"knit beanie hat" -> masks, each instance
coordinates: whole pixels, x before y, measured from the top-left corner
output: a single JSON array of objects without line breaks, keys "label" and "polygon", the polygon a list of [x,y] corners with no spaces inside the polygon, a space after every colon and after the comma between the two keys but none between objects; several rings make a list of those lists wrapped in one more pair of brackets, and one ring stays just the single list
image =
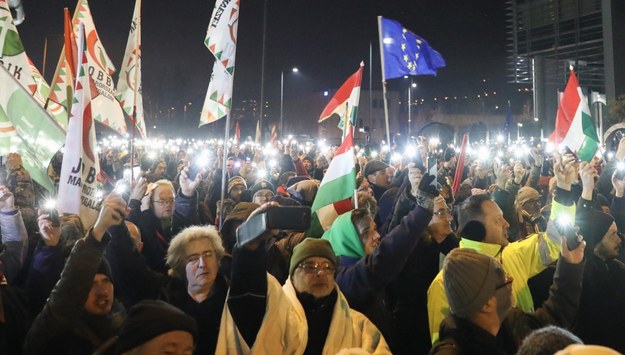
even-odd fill
[{"label": "knit beanie hat", "polygon": [[303,180],[289,187],[287,190],[291,195],[291,197],[304,205],[311,206],[314,200],[318,190],[320,182],[317,180]]},{"label": "knit beanie hat", "polygon": [[252,202],[239,202],[225,219],[221,227],[221,232],[223,233],[228,231],[230,223],[237,221],[240,222],[246,221],[253,211],[261,206],[257,204]]},{"label": "knit beanie hat", "polygon": [[230,178],[228,182],[227,189],[228,193],[230,193],[233,187],[237,185],[243,185],[246,190],[247,186],[245,181],[242,177],[238,176],[235,176],[231,178]]},{"label": "knit beanie hat", "polygon": [[252,192],[254,194],[260,190],[266,189],[270,190],[275,193],[275,189],[273,184],[267,180],[260,180],[251,187],[250,189]]},{"label": "knit beanie hat", "polygon": [[590,210],[587,212],[578,213],[576,217],[576,224],[580,228],[578,233],[583,237],[586,244],[585,253],[589,253],[592,254],[596,245],[601,241],[614,221],[614,219],[611,215],[595,210]]},{"label": "knit beanie hat", "polygon": [[106,258],[102,257],[100,263],[96,272],[96,274],[101,274],[105,275],[112,281],[113,281],[111,268]]},{"label": "knit beanie hat", "polygon": [[173,331],[181,330],[189,333],[193,336],[194,342],[197,338],[198,331],[196,323],[194,319],[177,308],[163,301],[151,300],[145,300],[132,307],[124,324],[121,329],[117,343],[117,353],[120,354],[135,348],[160,335]]},{"label": "knit beanie hat", "polygon": [[337,259],[330,243],[326,240],[314,238],[307,238],[294,247],[290,262],[289,273],[292,276],[297,266],[306,259],[312,257],[322,257],[327,259],[335,265],[333,266],[337,266]]},{"label": "knit beanie hat", "polygon": [[450,308],[451,313],[460,318],[468,318],[480,310],[488,301],[493,294],[498,284],[505,278],[500,264],[492,257],[467,248],[457,248],[450,252],[445,259],[443,269],[443,275],[444,285]]},{"label": "knit beanie hat", "polygon": [[518,208],[522,207],[524,203],[536,199],[540,199],[540,195],[537,190],[533,188],[528,186],[523,186],[525,187],[520,188],[517,195],[515,202],[515,206]]}]

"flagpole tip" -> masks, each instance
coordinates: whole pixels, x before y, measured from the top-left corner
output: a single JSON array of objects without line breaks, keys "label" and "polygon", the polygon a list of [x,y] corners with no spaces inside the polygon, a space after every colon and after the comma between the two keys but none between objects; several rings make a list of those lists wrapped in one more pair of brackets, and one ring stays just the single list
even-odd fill
[{"label": "flagpole tip", "polygon": [[364,67],[365,63],[364,65],[364,61],[361,61],[360,63],[360,67]]}]

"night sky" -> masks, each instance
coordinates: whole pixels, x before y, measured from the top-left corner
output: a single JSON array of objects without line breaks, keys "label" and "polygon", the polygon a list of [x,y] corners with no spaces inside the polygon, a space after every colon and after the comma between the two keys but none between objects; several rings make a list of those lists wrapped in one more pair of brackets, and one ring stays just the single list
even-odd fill
[{"label": "night sky", "polygon": [[[445,0],[389,0],[375,1],[353,0],[268,0],[267,5],[267,37],[265,83],[265,96],[269,101],[278,99],[280,87],[280,71],[296,66],[301,70],[297,85],[290,84],[290,91],[302,93],[313,90],[335,89],[365,61],[364,87],[369,87],[369,45],[373,43],[373,87],[379,88],[381,79],[376,15],[398,20],[410,30],[424,38],[445,57],[448,66],[440,70],[438,77],[415,77],[421,98],[439,95],[471,95],[484,90],[504,92],[517,89],[506,83],[505,73],[505,3],[500,0],[449,1]],[[194,102],[189,114],[201,109],[212,68],[213,57],[203,43],[214,1],[187,0],[183,1],[143,0],[142,56],[144,101],[160,107],[173,106],[181,108],[184,102]],[[77,1],[48,0],[44,1],[24,0],[27,19],[18,28],[26,49],[37,67],[42,71],[44,39],[48,37],[48,53],[45,76],[49,81],[57,62],[62,42],[63,6],[73,12]],[[263,0],[241,0],[234,91],[234,102],[260,97]],[[90,0],[90,5],[95,24],[101,39],[116,68],[120,68],[134,6],[133,0]],[[396,79],[390,86],[400,86],[403,79]]]}]

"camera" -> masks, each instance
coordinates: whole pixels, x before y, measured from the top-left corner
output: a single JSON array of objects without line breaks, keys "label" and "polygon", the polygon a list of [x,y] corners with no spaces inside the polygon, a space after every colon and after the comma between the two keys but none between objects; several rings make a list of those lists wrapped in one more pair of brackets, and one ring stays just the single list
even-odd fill
[{"label": "camera", "polygon": [[285,206],[281,207],[269,207],[266,212],[257,215],[245,222],[237,229],[236,233],[237,243],[240,247],[246,244],[254,241],[261,237],[264,233],[272,229],[288,230],[293,231],[305,231],[310,227],[311,215],[311,211],[310,207],[302,206]]},{"label": "camera", "polygon": [[54,200],[48,200],[44,205],[41,213],[48,214],[48,218],[47,218],[51,223],[53,227],[59,227],[60,225],[60,221],[59,214],[56,208],[56,204]]},{"label": "camera", "polygon": [[578,239],[579,236],[575,230],[573,225],[567,216],[560,216],[555,222],[555,226],[559,234],[561,234],[566,240],[567,246],[569,250],[574,250],[579,246],[580,242]]}]

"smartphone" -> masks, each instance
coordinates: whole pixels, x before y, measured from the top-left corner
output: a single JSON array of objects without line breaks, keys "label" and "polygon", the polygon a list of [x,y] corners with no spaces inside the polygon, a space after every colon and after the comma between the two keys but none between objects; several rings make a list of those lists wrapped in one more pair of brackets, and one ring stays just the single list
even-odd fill
[{"label": "smartphone", "polygon": [[556,220],[555,225],[558,232],[565,237],[568,249],[573,250],[578,247],[580,243],[578,239],[578,235],[573,226],[573,225],[566,221]]},{"label": "smartphone", "polygon": [[623,161],[618,161],[616,165],[616,179],[617,179],[621,180],[625,178],[625,162]]},{"label": "smartphone", "polygon": [[59,213],[58,212],[55,208],[51,208],[44,211],[44,213],[47,213],[48,215],[48,221],[49,219],[53,227],[59,227],[60,225]]},{"label": "smartphone", "polygon": [[577,162],[581,162],[581,161],[578,157],[576,153],[575,153],[567,146],[565,146],[562,151],[562,154],[570,154],[574,157],[574,161]]},{"label": "smartphone", "polygon": [[188,169],[187,174],[190,181],[194,181],[199,173],[201,173],[202,169],[201,167],[196,164],[191,164]]},{"label": "smartphone", "polygon": [[241,246],[254,241],[268,231],[272,229],[288,230],[293,231],[305,231],[310,227],[311,213],[310,207],[302,206],[284,206],[280,207],[271,207],[266,212],[255,216],[241,225],[236,232],[237,244]]}]

